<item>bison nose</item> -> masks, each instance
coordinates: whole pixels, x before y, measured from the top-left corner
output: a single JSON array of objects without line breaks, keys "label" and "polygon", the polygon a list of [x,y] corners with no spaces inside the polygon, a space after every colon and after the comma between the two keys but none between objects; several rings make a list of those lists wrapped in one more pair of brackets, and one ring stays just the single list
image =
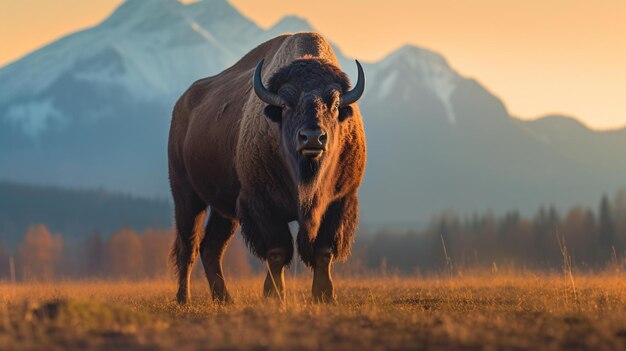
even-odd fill
[{"label": "bison nose", "polygon": [[306,156],[316,156],[320,154],[325,149],[328,138],[327,133],[321,129],[316,129],[302,128],[298,133],[298,151],[302,152]]}]

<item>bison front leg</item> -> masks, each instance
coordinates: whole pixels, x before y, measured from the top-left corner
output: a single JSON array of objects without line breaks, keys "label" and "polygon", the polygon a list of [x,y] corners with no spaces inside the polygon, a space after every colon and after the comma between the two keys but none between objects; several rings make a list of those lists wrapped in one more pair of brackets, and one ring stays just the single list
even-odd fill
[{"label": "bison front leg", "polygon": [[316,250],[315,255],[313,283],[312,286],[312,295],[315,302],[335,302],[334,288],[331,276],[331,269],[333,258],[332,250],[328,247],[324,247]]},{"label": "bison front leg", "polygon": [[287,222],[276,218],[276,212],[269,207],[262,194],[255,194],[255,196],[241,197],[238,201],[238,216],[242,229],[242,234],[254,255],[266,262],[268,270],[263,289],[264,296],[271,297],[278,297],[284,300],[285,294],[284,269],[291,261],[293,254],[293,241]]},{"label": "bison front leg", "polygon": [[[337,259],[345,259],[350,253],[351,246],[356,228],[358,223],[358,200],[355,194],[334,202],[329,205],[324,215],[316,238],[312,245],[314,250],[299,247],[300,252],[313,252],[313,256],[308,259],[308,264],[312,265],[314,276],[313,275],[312,293],[313,299],[318,302],[334,302],[335,298],[334,287],[331,272],[333,261]],[[303,256],[303,260],[307,263],[307,259]],[[299,244],[305,242],[299,240]]]},{"label": "bison front leg", "polygon": [[284,301],[285,295],[285,284],[284,273],[286,261],[286,250],[283,248],[276,248],[268,250],[266,262],[267,262],[268,270],[263,289],[264,296],[269,297],[277,297]]}]

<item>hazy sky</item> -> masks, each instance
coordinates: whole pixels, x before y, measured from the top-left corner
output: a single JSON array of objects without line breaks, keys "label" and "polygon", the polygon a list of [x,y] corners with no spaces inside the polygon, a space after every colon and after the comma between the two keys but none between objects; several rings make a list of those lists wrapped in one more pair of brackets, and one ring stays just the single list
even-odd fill
[{"label": "hazy sky", "polygon": [[[626,0],[527,0],[523,1],[501,0],[392,0],[378,1],[356,0],[316,0],[314,6],[312,1],[294,0],[229,0],[243,13],[263,27],[269,26],[285,15],[296,15],[306,18],[315,28],[338,44],[348,55],[365,60],[378,60],[403,44],[410,43],[437,51],[445,56],[453,67],[462,74],[476,78],[504,100],[512,114],[525,118],[531,118],[548,113],[562,113],[577,116],[593,127],[606,128],[626,125]],[[0,0],[0,66],[5,64],[65,34],[96,24],[107,16],[123,0]]]}]

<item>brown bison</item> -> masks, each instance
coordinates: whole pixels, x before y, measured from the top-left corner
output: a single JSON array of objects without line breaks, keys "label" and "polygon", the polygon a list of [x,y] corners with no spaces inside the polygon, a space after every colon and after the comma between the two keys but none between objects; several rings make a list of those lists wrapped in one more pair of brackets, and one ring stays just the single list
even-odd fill
[{"label": "brown bison", "polygon": [[[255,48],[234,65],[217,75],[194,82],[175,105],[169,137],[169,176],[174,201],[177,236],[172,253],[178,276],[177,302],[184,303],[190,300],[190,272],[199,251],[214,300],[232,301],[225,285],[221,263],[223,254],[239,223],[246,242],[253,253],[268,264],[268,272],[264,286],[264,295],[284,297],[284,267],[292,261],[294,244],[288,223],[298,220],[297,248],[302,260],[314,270],[312,293],[315,300],[332,301],[334,296],[330,270],[333,260],[347,258],[358,221],[358,206],[357,191],[364,172],[366,156],[365,138],[360,113],[355,103],[364,92],[365,78],[358,60],[358,82],[351,91],[348,77],[340,70],[332,48],[325,39],[313,32],[275,37]],[[205,225],[207,206],[211,209]]]}]

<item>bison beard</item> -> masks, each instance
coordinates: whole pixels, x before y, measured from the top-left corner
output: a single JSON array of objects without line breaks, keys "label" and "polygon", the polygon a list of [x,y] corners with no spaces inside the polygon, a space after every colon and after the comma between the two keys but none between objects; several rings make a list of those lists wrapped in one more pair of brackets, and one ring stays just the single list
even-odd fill
[{"label": "bison beard", "polygon": [[308,185],[312,183],[315,177],[319,173],[321,166],[320,160],[316,159],[311,159],[303,157],[298,160],[297,164],[297,168],[298,180],[304,185]]},{"label": "bison beard", "polygon": [[[359,64],[359,80],[352,91],[347,77],[338,67],[336,58],[329,44],[319,35],[312,33],[279,36],[260,45],[233,66],[216,76],[197,81],[181,97],[174,108],[168,148],[170,181],[174,200],[177,237],[171,254],[179,279],[178,302],[189,302],[189,281],[191,268],[199,251],[214,300],[233,301],[226,288],[221,265],[222,256],[238,225],[251,251],[267,263],[268,273],[264,286],[266,296],[284,296],[284,268],[292,261],[294,246],[288,223],[297,219],[299,226],[296,243],[300,257],[314,271],[312,295],[317,301],[333,301],[334,293],[330,271],[333,261],[348,257],[358,221],[358,202],[357,193],[365,167],[365,140],[361,118],[356,102],[364,90],[364,74]],[[264,59],[269,80],[266,88],[261,77]],[[206,227],[202,228],[207,207],[211,209]]]}]

